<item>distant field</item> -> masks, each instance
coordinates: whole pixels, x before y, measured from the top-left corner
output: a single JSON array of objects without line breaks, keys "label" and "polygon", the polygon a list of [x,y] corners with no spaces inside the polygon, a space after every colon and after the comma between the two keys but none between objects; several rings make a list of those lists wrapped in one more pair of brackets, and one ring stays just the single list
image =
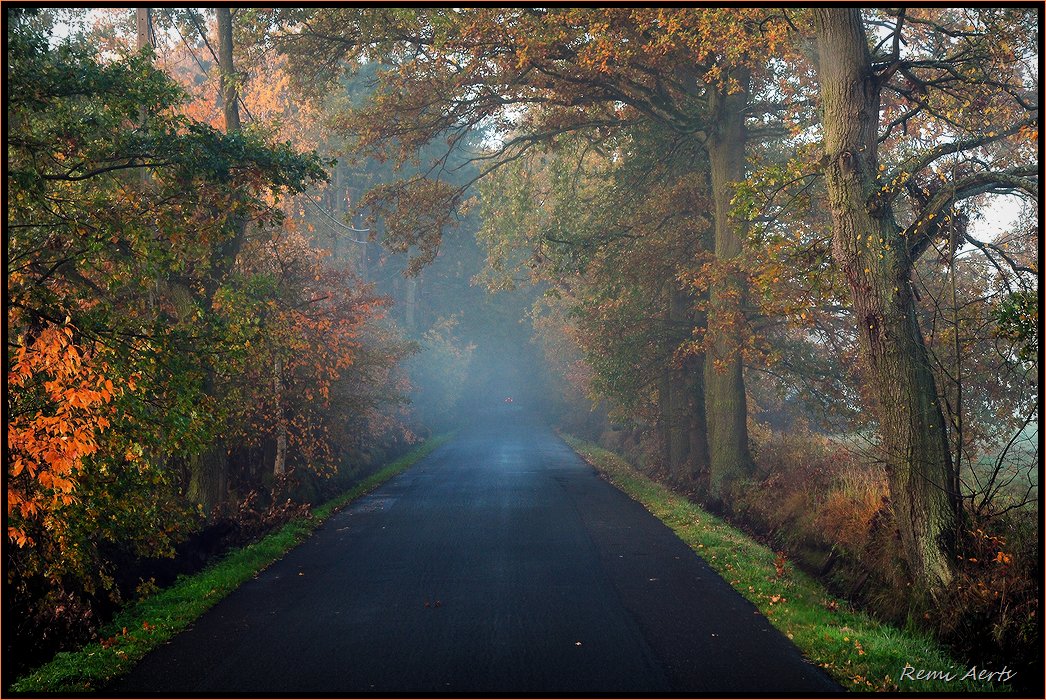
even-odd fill
[{"label": "distant field", "polygon": [[[1039,492],[1039,424],[1035,423],[1025,427],[1007,450],[1008,437],[991,451],[979,456],[973,466],[968,463],[963,466],[963,482],[975,489],[979,483],[983,489],[991,480],[992,473],[1001,454],[1007,451],[995,480],[995,485],[1001,485],[1000,499],[1032,499],[1027,507],[1037,509]],[[870,430],[850,433],[838,433],[827,436],[829,440],[870,460],[874,459],[876,436]]]}]

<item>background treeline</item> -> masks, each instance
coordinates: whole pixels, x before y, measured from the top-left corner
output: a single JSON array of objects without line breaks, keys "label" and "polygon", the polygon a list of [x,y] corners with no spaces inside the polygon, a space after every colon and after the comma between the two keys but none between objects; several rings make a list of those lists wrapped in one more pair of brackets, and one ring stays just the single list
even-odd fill
[{"label": "background treeline", "polygon": [[1040,639],[1038,497],[1038,10],[1027,8],[820,9],[781,8],[284,8],[276,10],[8,11],[7,447],[8,546],[5,615],[23,641],[43,629],[56,642],[83,639],[107,603],[151,586],[130,561],[232,541],[287,515],[454,416],[514,398],[628,455],[644,469],[747,527],[849,599],[890,619],[930,628],[975,660],[1037,673]]}]

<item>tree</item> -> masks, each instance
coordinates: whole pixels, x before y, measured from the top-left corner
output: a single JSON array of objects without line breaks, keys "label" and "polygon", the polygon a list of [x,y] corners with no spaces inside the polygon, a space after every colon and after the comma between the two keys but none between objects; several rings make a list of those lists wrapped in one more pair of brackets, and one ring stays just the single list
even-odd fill
[{"label": "tree", "polygon": [[[954,247],[966,233],[955,207],[959,202],[982,193],[1024,191],[1037,197],[1036,171],[1013,156],[1023,150],[1020,140],[1034,124],[1031,113],[1036,107],[1021,63],[1028,49],[1020,29],[1024,10],[986,10],[969,13],[901,10],[884,13],[888,35],[872,46],[860,10],[822,8],[814,11],[824,139],[825,177],[833,223],[833,254],[847,281],[860,330],[862,356],[889,476],[892,504],[911,575],[918,588],[937,596],[951,579],[953,550],[959,518],[959,488],[937,390],[917,318],[911,284],[912,266],[935,239],[944,238]],[[923,124],[945,137],[908,154],[891,169],[879,160],[884,143]],[[925,53],[908,51],[905,31],[920,33]],[[886,91],[896,96],[896,104],[883,100]],[[898,209],[905,213],[906,225],[899,224]]]},{"label": "tree", "polygon": [[[478,8],[462,10],[368,11],[291,10],[273,18],[291,28],[276,37],[302,75],[332,78],[345,63],[352,67],[378,57],[390,66],[379,73],[378,97],[343,120],[359,137],[360,146],[402,158],[439,136],[454,145],[462,131],[483,124],[504,135],[495,153],[477,156],[480,177],[569,132],[598,139],[621,127],[647,120],[696,137],[706,148],[712,166],[717,232],[714,251],[726,270],[711,290],[709,347],[714,354],[706,399],[710,415],[712,496],[722,497],[731,482],[750,473],[743,376],[735,322],[745,291],[729,272],[743,237],[743,224],[728,217],[734,184],[743,174],[752,58],[781,46],[784,24],[761,10],[670,10],[525,8],[509,10]],[[370,194],[393,235],[434,248],[449,211],[463,203],[468,187],[450,187],[443,178],[444,165],[438,160],[425,178],[417,177]]]},{"label": "tree", "polygon": [[[682,279],[707,260],[711,228],[707,175],[693,165],[704,161],[704,151],[695,139],[652,124],[625,129],[597,143],[565,136],[546,153],[535,153],[503,168],[481,189],[485,225],[480,234],[488,248],[488,285],[528,284],[547,286],[573,318],[572,337],[576,339],[591,370],[585,387],[594,400],[608,400],[615,418],[657,426],[659,465],[671,481],[689,489],[708,482],[708,465],[703,388],[704,355],[700,340],[705,328],[704,308]],[[559,370],[568,381],[573,370],[568,366]],[[555,314],[557,303],[546,307]]]},{"label": "tree", "polygon": [[[203,450],[221,429],[220,412],[202,386],[204,370],[228,354],[214,308],[196,303],[210,271],[210,244],[229,216],[245,216],[263,226],[280,220],[269,200],[323,175],[317,159],[247,134],[225,135],[177,113],[184,93],[141,52],[100,59],[83,36],[55,40],[26,13],[14,13],[8,37],[9,114],[7,176],[7,377],[8,450],[18,459],[8,466],[8,537],[19,547],[14,555],[19,597],[42,580],[54,591],[112,589],[113,583],[103,549],[116,546],[146,557],[170,552],[172,542],[192,524],[178,498],[178,475],[170,466]],[[146,185],[139,174],[144,168],[151,173]]]}]

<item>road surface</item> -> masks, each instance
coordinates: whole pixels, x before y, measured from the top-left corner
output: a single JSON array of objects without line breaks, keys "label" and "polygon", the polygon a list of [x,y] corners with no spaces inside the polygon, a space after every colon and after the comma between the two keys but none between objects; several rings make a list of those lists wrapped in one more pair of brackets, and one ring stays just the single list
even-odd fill
[{"label": "road surface", "polygon": [[801,656],[795,647],[656,518],[605,481],[544,426],[515,407],[505,405],[408,470],[331,518],[314,536],[211,609],[194,626],[151,654],[129,675],[108,690],[119,694],[399,693],[496,694],[837,692],[841,689]]}]

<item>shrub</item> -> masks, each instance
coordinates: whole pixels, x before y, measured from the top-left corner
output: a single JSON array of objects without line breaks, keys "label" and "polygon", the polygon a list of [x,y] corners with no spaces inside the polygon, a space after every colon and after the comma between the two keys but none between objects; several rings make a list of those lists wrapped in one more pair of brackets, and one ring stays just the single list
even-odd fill
[{"label": "shrub", "polygon": [[1035,523],[1031,513],[1020,513],[992,522],[974,522],[961,540],[961,555],[956,576],[933,616],[943,638],[969,658],[977,659],[986,664],[1007,665],[1023,676],[1041,677],[1041,670],[1030,670],[1041,663],[1041,645],[1039,641],[1039,625],[1041,590],[1038,575],[1041,563],[1034,542]]},{"label": "shrub", "polygon": [[884,620],[908,623],[929,630],[967,659],[998,668],[1006,665],[1025,679],[1040,677],[1039,641],[1040,587],[1037,576],[1040,565],[1034,513],[1022,508],[993,518],[968,516],[968,530],[960,540],[956,576],[945,595],[928,609],[913,609],[908,590],[910,582],[900,551],[897,528],[891,512],[885,470],[878,464],[869,464],[837,440],[809,432],[776,433],[758,425],[751,431],[757,440],[755,452],[761,479],[742,485],[734,495],[732,516],[756,535],[768,540],[791,560],[818,577],[835,592]]}]

